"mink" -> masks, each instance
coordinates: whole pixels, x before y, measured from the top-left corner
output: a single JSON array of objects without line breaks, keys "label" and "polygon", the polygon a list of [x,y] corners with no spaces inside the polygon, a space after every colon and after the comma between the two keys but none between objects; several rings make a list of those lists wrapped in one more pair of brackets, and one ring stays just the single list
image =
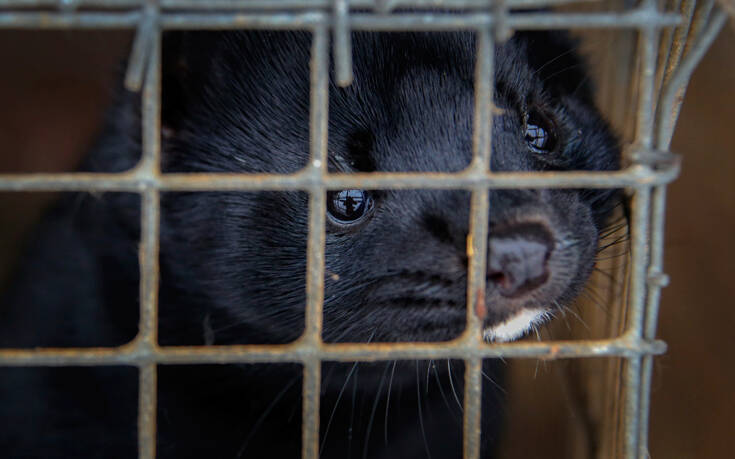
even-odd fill
[{"label": "mink", "polygon": [[[162,192],[161,207],[159,309],[160,345],[277,344],[297,340],[304,328],[308,194],[297,191]],[[353,190],[328,191],[323,336],[326,342],[448,341],[465,329],[470,192],[466,190]],[[164,35],[162,102],[162,172],[294,173],[306,165],[309,157],[309,60],[311,36],[303,32],[171,32]],[[470,32],[418,33],[353,33],[354,82],[345,88],[329,83],[328,164],[330,172],[458,172],[470,165],[473,149],[475,38]],[[133,193],[74,193],[63,196],[28,238],[26,251],[0,307],[0,347],[69,346],[118,346],[134,338],[138,327],[140,197]],[[574,300],[592,272],[600,236],[619,198],[616,190],[588,189],[491,189],[484,336],[487,341],[514,340]],[[496,171],[605,171],[619,169],[619,142],[593,103],[593,90],[574,43],[563,32],[519,32],[496,48],[491,170]],[[438,360],[361,363],[323,362],[320,445],[322,458],[461,458],[463,362]],[[301,367],[296,364],[212,365],[158,365],[157,448],[158,457],[298,458],[301,446]],[[137,369],[129,366],[0,369],[0,451],[4,457],[136,457]],[[140,96],[121,91],[97,143],[80,169],[116,173],[133,168],[141,157]],[[492,457],[502,423],[502,363],[488,358],[484,364],[482,457]]]}]

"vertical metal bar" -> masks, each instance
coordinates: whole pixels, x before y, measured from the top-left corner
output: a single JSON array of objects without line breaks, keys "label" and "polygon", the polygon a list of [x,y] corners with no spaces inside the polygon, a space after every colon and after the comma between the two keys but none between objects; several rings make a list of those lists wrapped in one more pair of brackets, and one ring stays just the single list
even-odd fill
[{"label": "vertical metal bar", "polygon": [[337,84],[342,87],[348,86],[352,83],[353,77],[352,61],[351,38],[351,32],[349,26],[349,0],[334,0],[334,48],[336,75]]},{"label": "vertical metal bar", "polygon": [[[472,190],[470,212],[470,231],[467,243],[469,263],[467,302],[467,324],[466,337],[471,345],[480,345],[482,340],[482,326],[486,315],[485,286],[489,209],[489,194],[487,188],[478,187]],[[492,141],[494,69],[493,71],[494,43],[492,32],[489,27],[477,31],[474,114],[473,121],[473,170],[484,173],[490,169]],[[482,359],[466,359],[463,431],[463,449],[465,459],[479,459],[481,442]]]},{"label": "vertical metal bar", "polygon": [[642,365],[640,405],[641,403],[640,414],[640,422],[638,446],[638,458],[649,458],[650,454],[648,450],[649,417],[650,413],[650,388],[653,366],[653,356],[648,355],[643,358]]},{"label": "vertical metal bar", "polygon": [[138,457],[141,459],[155,459],[156,455],[156,425],[157,387],[157,371],[155,363],[150,363],[139,367],[139,390],[138,413]]},{"label": "vertical metal bar", "polygon": [[[647,279],[649,284],[646,316],[644,326],[644,338],[653,340],[655,337],[661,287],[668,283],[661,271],[663,263],[663,253],[665,210],[666,186],[655,187],[653,194],[651,232],[651,252]],[[643,358],[643,365],[641,378],[639,444],[639,457],[648,457],[648,436],[651,380],[652,376],[653,356],[648,355]]]},{"label": "vertical metal bar", "polygon": [[[647,254],[648,222],[650,199],[650,187],[638,187],[633,200],[631,237],[632,267],[632,277],[630,295],[630,312],[627,323],[627,335],[633,339],[640,339],[642,335],[645,302]],[[648,149],[653,146],[654,112],[654,94],[659,30],[653,26],[646,26],[639,31],[639,45],[641,64],[641,72],[639,76],[639,94],[636,123],[636,146]],[[628,359],[625,371],[624,434],[624,452],[626,458],[637,458],[639,437],[641,382],[641,357],[632,357]],[[644,7],[652,11],[657,11],[655,0],[645,0]]]},{"label": "vertical metal bar", "polygon": [[[485,279],[487,250],[489,207],[488,189],[477,189],[472,191],[470,211],[471,215],[470,230],[467,246],[470,266],[468,282],[467,324],[466,337],[469,343],[476,346],[481,345],[483,321],[486,315],[485,292]],[[465,360],[465,382],[463,430],[463,450],[465,459],[479,459],[481,451],[481,424],[482,382],[481,374],[482,366],[482,358]]]},{"label": "vertical metal bar", "polygon": [[318,444],[320,424],[319,414],[320,408],[320,397],[321,363],[316,357],[304,363],[303,378],[303,386],[302,393],[303,397],[302,418],[302,458],[307,459],[319,459],[319,444]]},{"label": "vertical metal bar", "polygon": [[463,413],[464,418],[463,443],[463,449],[464,459],[479,459],[481,452],[481,433],[482,389],[482,358],[465,359],[465,373],[464,378],[465,388],[463,404],[464,408]]},{"label": "vertical metal bar", "polygon": [[[149,189],[143,193],[140,256],[141,282],[141,312],[139,338],[139,345],[144,349],[152,349],[156,346],[157,326],[158,261],[159,209],[159,194],[157,190]],[[144,459],[155,459],[156,405],[156,362],[144,363],[139,368],[138,443],[139,447],[139,458]]]},{"label": "vertical metal bar", "polygon": [[625,368],[624,387],[624,414],[623,418],[624,428],[624,457],[628,459],[633,459],[638,458],[638,441],[639,433],[638,429],[639,423],[641,369],[641,357],[628,358]]},{"label": "vertical metal bar", "polygon": [[647,277],[649,287],[647,303],[647,308],[644,326],[644,337],[651,340],[655,337],[660,293],[662,287],[666,285],[668,281],[666,276],[662,273],[663,261],[664,228],[665,220],[666,186],[659,186],[654,189],[653,194],[651,226],[650,259]]},{"label": "vertical metal bar", "polygon": [[[654,92],[659,30],[656,26],[646,26],[639,31],[641,65],[640,84],[639,88],[640,96],[638,103],[636,133],[636,143],[643,148],[650,148],[653,143],[654,101]],[[652,5],[651,9],[655,10],[655,2],[646,2]]]},{"label": "vertical metal bar", "polygon": [[[650,202],[650,187],[637,188],[632,205],[631,245],[632,259],[632,274],[630,294],[630,313],[627,324],[628,328],[627,335],[635,340],[641,338],[643,323],[643,312],[646,284],[647,249],[648,239],[648,221]],[[637,457],[639,428],[641,367],[641,357],[630,357],[627,362],[625,377],[624,427],[625,457],[631,459]]]},{"label": "vertical metal bar", "polygon": [[474,165],[484,173],[489,168],[491,155],[492,116],[494,107],[493,98],[494,72],[494,38],[489,28],[483,28],[477,31],[477,36],[475,76],[474,110],[473,127],[473,156]]},{"label": "vertical metal bar", "polygon": [[663,90],[658,114],[657,145],[659,149],[668,149],[679,112],[679,108],[683,100],[687,83],[691,77],[696,67],[718,35],[727,20],[727,13],[719,9],[714,14],[709,24],[690,47],[690,51],[674,72]]},{"label": "vertical metal bar", "polygon": [[[664,89],[658,119],[657,146],[660,150],[669,148],[679,108],[683,99],[686,85],[697,65],[726,22],[727,15],[722,11],[717,11],[706,29],[695,39],[686,58],[671,74]],[[652,215],[652,223],[651,258],[648,273],[649,286],[647,310],[644,332],[645,339],[655,339],[661,288],[669,281],[662,272],[666,190],[665,186],[659,186],[654,191]],[[653,361],[653,356],[645,356],[643,362],[640,398],[641,402],[640,419],[639,457],[648,457],[648,443],[650,395]]]},{"label": "vertical metal bar", "polygon": [[661,87],[665,86],[670,78],[671,74],[677,66],[685,48],[686,39],[694,13],[694,9],[697,4],[697,0],[678,0],[681,2],[675,10],[682,13],[682,23],[669,32],[668,41],[667,58],[665,64],[659,69],[662,76]]},{"label": "vertical metal bar", "polygon": [[[307,244],[307,294],[305,339],[312,344],[321,343],[324,259],[326,203],[325,188],[316,185],[310,191],[309,214],[309,232]],[[316,178],[324,176],[327,171],[327,133],[328,111],[328,37],[326,28],[319,27],[314,30],[311,55],[310,146],[310,174]]]},{"label": "vertical metal bar", "polygon": [[[324,276],[324,264],[326,193],[323,187],[310,188],[309,205],[309,232],[307,244],[307,299],[305,317],[306,321],[303,340],[317,351],[321,341]],[[310,173],[316,177],[324,176],[327,171],[328,99],[328,67],[329,63],[328,48],[328,33],[325,27],[321,26],[314,29],[312,43],[310,90]],[[307,459],[319,459],[319,418],[321,363],[317,357],[304,361],[302,421],[302,458]]]},{"label": "vertical metal bar", "polygon": [[[147,344],[155,344],[157,339],[157,314],[159,227],[160,205],[159,191],[152,185],[148,185],[142,196],[140,261],[141,279],[141,289],[140,293],[141,311],[139,330],[140,337]],[[160,174],[160,83],[161,79],[160,58],[160,32],[154,35],[151,45],[151,61],[148,67],[143,95],[142,110],[142,161],[139,166],[141,174],[149,178],[154,178]]]},{"label": "vertical metal bar", "polygon": [[137,91],[141,88],[147,63],[149,58],[150,48],[150,44],[153,34],[156,33],[157,11],[155,5],[149,4],[144,8],[144,12],[134,40],[130,57],[128,63],[124,84],[127,89],[133,91]]},{"label": "vertical metal bar", "polygon": [[[138,343],[143,349],[153,349],[157,342],[157,311],[159,271],[160,201],[159,191],[152,184],[142,192],[140,260],[140,317]],[[155,178],[160,172],[160,102],[161,68],[161,30],[156,30],[149,43],[150,48],[150,59],[145,78],[142,106],[142,125],[143,159],[139,167],[142,175]],[[140,459],[154,459],[156,455],[155,439],[156,435],[156,363],[153,361],[139,366],[138,446]]]}]

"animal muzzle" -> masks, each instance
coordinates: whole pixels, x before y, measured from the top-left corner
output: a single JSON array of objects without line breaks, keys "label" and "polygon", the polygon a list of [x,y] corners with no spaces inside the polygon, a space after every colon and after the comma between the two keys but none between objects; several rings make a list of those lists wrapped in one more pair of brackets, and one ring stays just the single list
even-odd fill
[{"label": "animal muzzle", "polygon": [[496,287],[502,297],[515,298],[529,293],[544,285],[549,278],[548,260],[554,248],[554,238],[546,223],[528,222],[522,222],[506,225],[490,233],[488,244],[487,275],[488,284]]}]

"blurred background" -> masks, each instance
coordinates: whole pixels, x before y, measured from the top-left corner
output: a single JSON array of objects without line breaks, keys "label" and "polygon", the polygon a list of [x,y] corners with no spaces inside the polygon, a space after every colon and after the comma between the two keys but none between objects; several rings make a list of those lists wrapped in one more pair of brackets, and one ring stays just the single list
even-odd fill
[{"label": "blurred background", "polygon": [[[668,353],[656,359],[652,396],[650,447],[653,458],[716,458],[732,456],[730,442],[735,431],[735,300],[735,241],[735,142],[733,136],[735,117],[735,29],[728,24],[697,70],[687,92],[672,149],[684,157],[682,176],[670,186],[667,215],[665,269],[672,282],[663,292],[658,336],[669,343]],[[72,171],[94,140],[116,87],[121,63],[129,51],[131,36],[128,32],[92,32],[0,31],[0,142],[0,172]],[[580,441],[569,441],[569,436],[593,429],[580,411],[575,389],[553,369],[567,366],[564,361],[538,365],[534,360],[513,363],[507,411],[510,427],[502,457],[515,458],[544,457],[585,457],[577,449]],[[54,196],[50,193],[0,193],[0,287],[5,280],[18,256],[23,238]]]}]

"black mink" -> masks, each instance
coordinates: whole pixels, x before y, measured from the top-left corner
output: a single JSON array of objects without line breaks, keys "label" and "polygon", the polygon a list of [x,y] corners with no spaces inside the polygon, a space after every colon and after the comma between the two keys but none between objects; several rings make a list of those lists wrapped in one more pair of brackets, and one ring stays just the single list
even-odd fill
[{"label": "black mink", "polygon": [[[163,345],[205,345],[283,343],[297,339],[304,327],[306,233],[309,201],[306,192],[170,192],[162,193],[160,311],[159,341]],[[466,240],[469,228],[469,192],[461,190],[341,190],[328,192],[324,318],[324,340],[331,342],[441,341],[457,337],[464,330],[467,277]],[[309,34],[296,32],[172,32],[164,38],[162,117],[163,172],[295,172],[307,163],[309,148]],[[355,33],[353,39],[355,83],[344,89],[330,83],[328,151],[330,171],[460,171],[469,165],[472,153],[475,43],[471,33]],[[0,347],[123,345],[137,331],[139,196],[127,193],[64,195],[29,239],[26,254],[0,309]],[[485,338],[490,341],[513,340],[575,299],[592,270],[599,237],[618,195],[607,189],[490,190]],[[587,77],[569,39],[562,33],[524,32],[496,48],[494,102],[503,111],[493,120],[493,171],[612,170],[619,168],[619,144],[594,106]],[[321,415],[322,458],[461,458],[462,362],[442,361],[323,364]],[[300,449],[301,382],[299,365],[163,365],[159,367],[158,457],[269,458],[298,457]],[[0,368],[0,454],[4,457],[136,457],[137,372],[134,367]],[[84,170],[121,171],[133,167],[141,156],[139,95],[121,94],[97,145],[85,161]],[[501,396],[487,383],[483,409],[483,457],[491,457],[500,420]],[[486,361],[486,374],[500,381],[503,375],[495,361]]]}]

